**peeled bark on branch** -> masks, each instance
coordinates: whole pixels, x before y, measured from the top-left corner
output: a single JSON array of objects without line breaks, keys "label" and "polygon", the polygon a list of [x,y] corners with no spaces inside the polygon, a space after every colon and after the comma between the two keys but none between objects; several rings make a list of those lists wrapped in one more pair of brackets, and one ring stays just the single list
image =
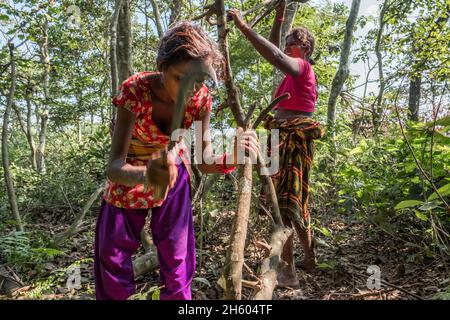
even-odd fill
[{"label": "peeled bark on branch", "polygon": [[[242,271],[244,260],[244,252],[251,201],[252,179],[252,165],[247,157],[244,164],[240,166],[238,173],[239,187],[238,208],[233,223],[230,240],[230,246],[228,250],[224,270],[225,299],[241,300],[242,292]],[[227,92],[227,101],[238,125],[244,129],[248,128],[240,102],[240,95],[238,90],[234,83],[233,75],[232,75],[228,45],[226,25],[226,16],[224,0],[216,0],[217,23],[219,39],[219,46],[225,58],[225,84]]]},{"label": "peeled bark on branch", "polygon": [[[244,165],[240,166],[238,173],[238,208],[233,223],[230,239],[230,246],[228,250],[221,283],[224,289],[224,295],[225,299],[238,300],[242,298],[242,273],[244,262],[244,253],[251,202],[252,186],[252,165],[247,157]],[[224,0],[216,0],[214,9],[210,6],[210,11],[213,10],[217,13],[217,23],[219,39],[219,46],[225,58],[225,84],[227,91],[227,102],[231,110],[238,125],[245,129],[250,128],[251,112],[245,117],[241,106],[238,89],[235,85],[231,69],[230,58],[227,39],[226,16],[224,4]],[[263,179],[269,186],[269,190],[275,208],[278,208],[278,204],[274,186],[269,176],[264,176]],[[282,223],[279,208],[274,215],[274,220],[279,227]],[[265,168],[265,164],[261,155],[258,156],[261,167]],[[259,116],[256,122],[256,127],[262,119]],[[271,105],[272,109],[275,104]]]},{"label": "peeled bark on branch", "polygon": [[[228,250],[224,268],[225,286],[225,299],[232,300],[240,300],[242,295],[242,272],[244,261],[244,256],[245,242],[247,235],[247,231],[249,219],[249,214],[251,203],[252,177],[252,165],[248,162],[239,168],[240,172],[238,174],[239,178],[238,189],[238,208],[233,223],[230,239],[230,246]],[[245,161],[249,161],[248,157]]]},{"label": "peeled bark on branch", "polygon": [[[260,152],[258,152],[259,173],[259,177],[262,183],[265,187],[265,191],[268,196],[270,201],[272,205],[272,210],[271,212],[273,220],[276,226],[279,227],[283,226],[283,224],[280,211],[275,187],[271,178],[268,171],[264,158]],[[277,104],[283,100],[289,98],[290,94],[286,93],[285,94],[274,99],[265,110],[263,110],[253,124],[252,128],[256,129],[260,123]],[[250,113],[246,118],[251,118]]]}]

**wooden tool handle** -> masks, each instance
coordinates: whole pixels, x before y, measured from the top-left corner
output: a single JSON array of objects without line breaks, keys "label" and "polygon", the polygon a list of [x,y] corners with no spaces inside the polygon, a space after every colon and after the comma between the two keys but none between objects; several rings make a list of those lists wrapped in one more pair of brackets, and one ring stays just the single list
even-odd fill
[{"label": "wooden tool handle", "polygon": [[169,189],[169,185],[168,184],[163,186],[161,185],[154,185],[153,188],[153,194],[154,200],[158,201],[159,200],[165,200],[167,197]]}]

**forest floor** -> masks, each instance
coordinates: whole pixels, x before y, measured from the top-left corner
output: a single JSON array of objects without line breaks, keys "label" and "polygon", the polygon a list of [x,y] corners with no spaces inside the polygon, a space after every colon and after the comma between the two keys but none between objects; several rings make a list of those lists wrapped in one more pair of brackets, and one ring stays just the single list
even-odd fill
[{"label": "forest floor", "polygon": [[[392,237],[365,220],[342,214],[326,214],[315,218],[329,231],[324,234],[316,231],[318,267],[313,273],[306,273],[297,267],[300,289],[275,289],[273,299],[300,300],[304,299],[329,300],[367,299],[374,300],[411,299],[432,299],[446,291],[450,284],[448,265],[438,258],[427,258],[420,249],[407,245],[398,237]],[[95,218],[90,218],[84,221],[80,231],[65,243],[65,254],[54,258],[52,262],[45,263],[40,271],[31,269],[23,275],[16,271],[16,275],[24,283],[24,287],[14,292],[12,296],[0,298],[7,299],[95,299],[92,262],[92,253],[95,223]],[[201,250],[197,244],[197,272],[192,287],[194,299],[220,299],[222,294],[218,281],[225,258],[233,212],[223,212],[216,215],[209,224]],[[256,240],[269,239],[267,228],[269,224],[267,217],[254,214],[249,226],[249,236],[246,251],[246,264],[249,268],[245,268],[244,279],[254,281],[265,251],[255,244]],[[137,292],[133,299],[151,299],[158,285],[158,270],[136,279]],[[68,225],[54,224],[55,220],[32,226],[43,233],[55,234],[66,229]],[[81,289],[67,288],[67,280],[73,265],[79,265],[81,276]],[[371,275],[366,271],[369,266],[380,269],[381,287],[373,289],[368,289],[368,279]],[[301,249],[299,244],[296,240],[296,261],[300,263]],[[243,299],[249,299],[252,293],[251,289],[243,288]],[[248,270],[254,270],[255,274],[251,274]],[[14,268],[8,268],[13,274]]]}]

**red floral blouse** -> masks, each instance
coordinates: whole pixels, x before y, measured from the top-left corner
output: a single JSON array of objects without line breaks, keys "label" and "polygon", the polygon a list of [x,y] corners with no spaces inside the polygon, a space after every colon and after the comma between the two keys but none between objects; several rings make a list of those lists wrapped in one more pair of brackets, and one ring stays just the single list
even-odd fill
[{"label": "red floral blouse", "polygon": [[[121,86],[118,95],[113,98],[113,104],[118,107],[122,107],[132,112],[135,117],[135,125],[132,138],[136,139],[144,144],[159,147],[168,145],[170,137],[161,132],[152,119],[152,105],[150,91],[151,78],[156,74],[149,72],[142,72],[129,77]],[[145,192],[142,184],[131,187],[126,186],[113,182],[108,179],[103,196],[106,202],[120,208],[141,209],[156,207],[161,205],[163,200],[154,201],[152,188]],[[189,128],[195,120],[199,120],[204,114],[211,111],[212,99],[207,87],[204,84],[194,95],[189,103],[186,107],[184,119],[184,128]],[[180,145],[179,152],[180,156],[184,163],[189,169],[190,159],[186,156],[190,153]],[[126,161],[132,165],[139,166],[146,165],[147,161],[127,157]]]}]

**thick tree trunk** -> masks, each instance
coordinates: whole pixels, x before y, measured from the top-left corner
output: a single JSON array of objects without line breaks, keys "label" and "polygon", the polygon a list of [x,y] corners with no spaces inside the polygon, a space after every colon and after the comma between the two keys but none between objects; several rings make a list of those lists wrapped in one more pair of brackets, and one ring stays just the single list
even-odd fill
[{"label": "thick tree trunk", "polygon": [[224,68],[225,78],[225,85],[227,92],[227,102],[239,127],[245,127],[244,119],[245,119],[243,111],[240,102],[238,89],[234,83],[231,67],[230,60],[229,48],[227,36],[226,19],[224,0],[216,0],[217,24],[218,30],[219,46],[221,51],[225,58],[225,64]]},{"label": "thick tree trunk", "polygon": [[291,0],[287,0],[286,7],[285,18],[284,22],[282,26],[282,32],[281,36],[280,49],[284,51],[285,45],[285,38],[288,33],[291,29],[298,9],[298,3],[295,1]]},{"label": "thick tree trunk", "polygon": [[119,16],[117,30],[117,47],[116,52],[117,56],[118,76],[118,84],[122,83],[125,80],[133,74],[132,53],[132,44],[131,21],[130,4],[130,0],[123,0]]},{"label": "thick tree trunk", "polygon": [[409,94],[409,100],[408,104],[409,108],[409,119],[413,121],[418,121],[419,119],[419,109],[421,93],[421,80],[422,80],[420,75],[416,75],[418,76],[415,76],[410,79]]},{"label": "thick tree trunk", "polygon": [[334,128],[336,120],[336,107],[337,99],[342,90],[344,84],[349,74],[349,59],[353,36],[354,29],[356,22],[359,10],[361,0],[353,0],[349,16],[346,23],[346,30],[344,38],[343,45],[340,57],[340,61],[338,70],[333,80],[329,98],[328,103],[328,124],[334,135]]},{"label": "thick tree trunk", "polygon": [[7,98],[6,106],[3,118],[2,135],[2,159],[5,182],[9,201],[13,217],[16,222],[16,226],[17,230],[23,231],[24,229],[21,218],[18,208],[14,185],[9,166],[8,141],[9,119],[12,107],[14,103],[14,98],[16,86],[16,65],[14,53],[14,45],[12,42],[8,42],[9,49],[11,70],[10,74],[11,82]]},{"label": "thick tree trunk", "polygon": [[[252,165],[247,157],[245,164],[240,166],[238,173],[238,208],[233,223],[230,239],[230,246],[227,253],[221,284],[225,290],[224,295],[225,299],[239,300],[242,296],[242,270],[244,262],[244,253],[251,202],[252,186]],[[238,125],[245,129],[250,128],[250,124],[248,122],[251,117],[252,110],[249,111],[247,117],[245,117],[240,103],[239,92],[234,84],[231,68],[227,37],[224,0],[216,0],[215,5],[215,12],[217,15],[217,21],[219,40],[219,46],[225,58],[225,84],[227,91],[227,101]],[[273,204],[275,212],[273,216],[276,226],[280,227],[282,223],[274,186],[269,176],[263,176],[263,181],[268,184],[268,190],[270,194],[270,199]],[[262,171],[266,170],[264,160],[260,153],[258,157]],[[262,118],[258,117],[254,124],[253,129],[257,127]],[[272,109],[276,103],[271,103],[267,109]]]},{"label": "thick tree trunk", "polygon": [[[246,163],[240,166],[238,173],[239,189],[238,206],[231,233],[230,242],[230,246],[228,250],[224,270],[225,299],[231,299],[241,300],[242,284],[242,271],[244,260],[244,252],[251,201],[252,179],[252,164],[246,158]],[[224,0],[216,0],[215,4],[217,16],[219,41],[219,46],[225,58],[225,84],[227,92],[227,102],[239,126],[245,129],[249,126],[245,121],[245,117],[240,103],[239,92],[234,83],[231,69],[226,26],[226,16]]]},{"label": "thick tree trunk", "polygon": [[[117,62],[118,57],[117,54],[117,32],[120,9],[122,5],[123,0],[115,0],[115,7],[110,23],[110,56],[111,78],[111,99],[116,95],[119,85],[118,63]],[[114,122],[116,111],[115,106],[111,106],[111,114],[112,116],[111,118]]]}]

